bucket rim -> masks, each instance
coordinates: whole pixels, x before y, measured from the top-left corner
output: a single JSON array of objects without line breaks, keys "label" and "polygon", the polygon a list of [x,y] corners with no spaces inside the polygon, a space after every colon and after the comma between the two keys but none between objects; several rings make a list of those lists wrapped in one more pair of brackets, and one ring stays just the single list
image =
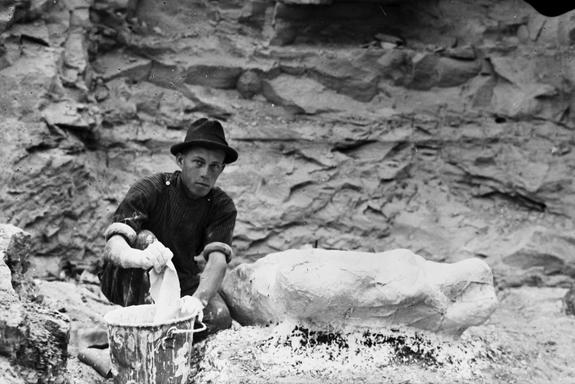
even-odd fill
[{"label": "bucket rim", "polygon": [[142,304],[140,305],[136,305],[118,308],[116,308],[108,312],[104,315],[104,319],[105,323],[109,326],[123,327],[142,328],[159,328],[170,325],[175,325],[190,320],[195,319],[196,315],[188,315],[167,321],[161,322],[155,322],[141,323],[135,324],[126,322],[114,321],[110,321],[110,316],[115,313],[124,310],[128,308],[150,306],[155,306],[155,304]]}]

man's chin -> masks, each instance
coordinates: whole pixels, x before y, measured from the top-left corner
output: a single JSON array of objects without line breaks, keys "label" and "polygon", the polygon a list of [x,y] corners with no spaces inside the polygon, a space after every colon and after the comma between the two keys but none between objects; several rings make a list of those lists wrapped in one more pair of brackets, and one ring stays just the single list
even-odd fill
[{"label": "man's chin", "polygon": [[191,192],[195,195],[199,197],[203,197],[207,195],[211,189],[211,186],[203,184],[195,184],[193,189]]}]

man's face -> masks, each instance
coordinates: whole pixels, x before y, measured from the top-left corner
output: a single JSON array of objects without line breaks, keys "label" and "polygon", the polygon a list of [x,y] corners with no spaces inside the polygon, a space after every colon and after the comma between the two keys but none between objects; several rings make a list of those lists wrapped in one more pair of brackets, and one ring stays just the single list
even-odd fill
[{"label": "man's face", "polygon": [[215,184],[224,167],[225,154],[223,150],[211,149],[199,147],[194,147],[183,153],[178,153],[176,160],[182,171],[182,180],[189,191],[196,197],[202,197],[208,194],[208,193]]}]

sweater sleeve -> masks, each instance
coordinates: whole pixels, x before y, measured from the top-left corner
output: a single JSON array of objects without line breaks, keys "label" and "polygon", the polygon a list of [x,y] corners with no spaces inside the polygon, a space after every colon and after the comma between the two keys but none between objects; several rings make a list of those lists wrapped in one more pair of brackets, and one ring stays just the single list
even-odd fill
[{"label": "sweater sleeve", "polygon": [[124,198],[119,205],[112,217],[113,223],[123,223],[128,225],[134,229],[138,234],[144,227],[156,202],[158,194],[158,187],[161,182],[161,175],[155,175],[138,181],[131,187]]},{"label": "sweater sleeve", "polygon": [[[214,197],[211,214],[206,227],[204,241],[204,246],[208,248],[210,244],[219,243],[224,243],[231,247],[233,234],[237,215],[237,211],[233,200],[226,194],[220,190]],[[226,257],[228,263],[231,257],[231,254]]]}]

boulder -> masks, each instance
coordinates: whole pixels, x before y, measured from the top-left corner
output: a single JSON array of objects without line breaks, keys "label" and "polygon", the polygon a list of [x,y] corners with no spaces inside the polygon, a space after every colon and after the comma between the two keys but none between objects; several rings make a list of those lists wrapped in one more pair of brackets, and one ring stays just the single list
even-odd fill
[{"label": "boulder", "polygon": [[452,264],[432,262],[406,249],[399,249],[378,253],[316,249],[294,249],[267,255],[252,264],[241,264],[230,272],[224,280],[223,291],[233,317],[244,325],[267,324],[293,320],[312,329],[368,329],[373,330],[386,328],[395,325],[403,325],[451,336],[458,336],[468,327],[483,324],[495,309],[497,303],[491,271],[488,265],[479,259],[471,258]]},{"label": "boulder", "polygon": [[19,299],[17,294],[12,285],[12,275],[8,266],[5,262],[5,251],[12,237],[17,233],[22,232],[18,228],[10,225],[0,226],[0,314],[0,351],[2,355],[13,355],[17,347],[15,338],[6,331],[17,329],[18,325],[24,321],[24,309],[22,304]]},{"label": "boulder", "polygon": [[[10,369],[0,371],[0,382],[18,382],[18,376],[22,376],[30,383],[63,383],[67,381],[63,375],[66,370],[67,356],[67,347],[70,329],[70,319],[56,310],[43,304],[35,297],[30,295],[30,291],[21,288],[34,284],[26,274],[27,264],[26,243],[31,237],[18,228],[11,225],[0,225],[0,354],[8,358]],[[11,270],[17,271],[13,277]],[[14,278],[20,279],[15,283]]]},{"label": "boulder", "polygon": [[31,235],[21,230],[17,227],[10,225],[4,225],[0,231],[0,236],[5,237],[0,245],[0,252],[5,253],[4,262],[8,268],[9,275],[7,274],[3,288],[9,291],[13,289],[20,298],[31,297],[36,294],[34,285],[27,275],[30,265],[29,256],[31,248]]},{"label": "boulder", "polygon": [[250,99],[261,91],[262,85],[262,81],[259,74],[253,70],[247,70],[240,75],[237,82],[236,86],[238,91],[243,98]]},{"label": "boulder", "polygon": [[37,287],[39,295],[43,297],[46,304],[64,311],[72,320],[70,328],[70,337],[68,345],[68,351],[72,356],[84,348],[94,347],[101,348],[108,344],[107,333],[107,326],[104,320],[104,315],[118,306],[108,301],[103,295],[98,284],[80,284],[70,281],[53,281],[37,280]]}]

